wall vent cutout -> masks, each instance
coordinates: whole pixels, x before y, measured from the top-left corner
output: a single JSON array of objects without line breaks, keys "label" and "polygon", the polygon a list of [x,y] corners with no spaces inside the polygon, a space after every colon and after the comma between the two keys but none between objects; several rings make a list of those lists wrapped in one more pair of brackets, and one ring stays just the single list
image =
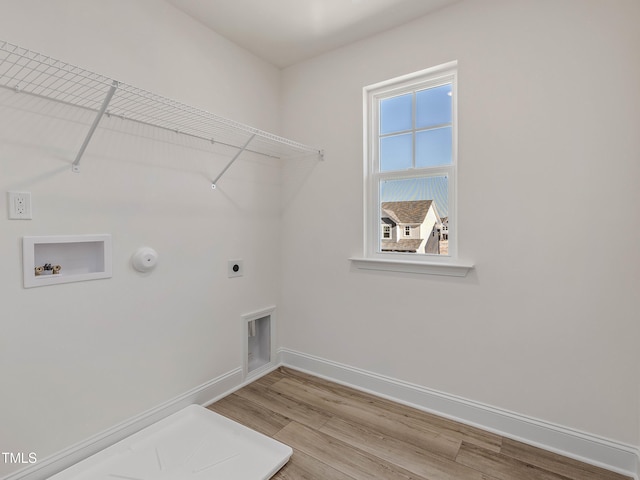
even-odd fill
[{"label": "wall vent cutout", "polygon": [[243,325],[243,372],[245,378],[249,377],[256,376],[269,370],[275,365],[275,307],[271,307],[253,313],[242,315]]}]

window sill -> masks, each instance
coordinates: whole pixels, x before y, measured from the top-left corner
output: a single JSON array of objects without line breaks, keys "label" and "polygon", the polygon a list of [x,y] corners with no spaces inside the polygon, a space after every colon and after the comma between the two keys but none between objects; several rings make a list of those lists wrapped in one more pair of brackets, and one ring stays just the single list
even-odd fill
[{"label": "window sill", "polygon": [[350,258],[351,263],[357,268],[361,269],[383,271],[399,272],[446,276],[465,277],[469,271],[474,268],[474,265],[468,264],[435,263],[382,259],[360,258]]}]

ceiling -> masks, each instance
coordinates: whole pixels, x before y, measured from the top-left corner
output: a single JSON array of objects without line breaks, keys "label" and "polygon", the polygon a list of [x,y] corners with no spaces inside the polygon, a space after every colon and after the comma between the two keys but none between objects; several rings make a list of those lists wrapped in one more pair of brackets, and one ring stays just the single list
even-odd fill
[{"label": "ceiling", "polygon": [[166,0],[171,4],[216,32],[269,62],[281,68],[392,28],[429,13],[439,8],[455,3],[460,0]]}]

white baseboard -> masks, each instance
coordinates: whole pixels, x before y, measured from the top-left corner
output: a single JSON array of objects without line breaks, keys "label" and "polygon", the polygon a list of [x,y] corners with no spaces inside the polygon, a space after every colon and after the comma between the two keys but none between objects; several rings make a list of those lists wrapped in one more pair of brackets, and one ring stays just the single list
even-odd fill
[{"label": "white baseboard", "polygon": [[317,376],[460,422],[473,426],[594,465],[638,479],[640,472],[640,452],[638,448],[565,427],[504,410],[367,371],[288,349],[280,349],[278,353],[281,364]]},{"label": "white baseboard", "polygon": [[32,465],[2,478],[2,480],[44,480],[55,474],[121,440],[189,405],[194,404],[206,406],[235,390],[243,384],[243,375],[242,368],[236,368],[152,409],[118,424],[77,444],[71,446]]}]

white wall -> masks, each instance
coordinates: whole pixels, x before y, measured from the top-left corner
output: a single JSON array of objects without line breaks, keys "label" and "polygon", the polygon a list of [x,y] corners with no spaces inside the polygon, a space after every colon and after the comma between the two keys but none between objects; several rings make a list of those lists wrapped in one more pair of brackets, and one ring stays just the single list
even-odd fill
[{"label": "white wall", "polygon": [[[71,164],[93,118],[4,90],[0,91],[0,249],[0,367],[0,447],[3,452],[35,452],[39,460],[242,366],[241,315],[279,302],[279,226],[280,165],[264,158],[248,156],[237,161],[212,192],[210,182],[229,160],[230,151],[217,152],[210,144],[116,120],[105,120],[81,161],[81,174],[71,173]],[[4,1],[0,1],[0,31],[4,39],[117,79],[269,131],[278,131],[279,71],[218,36],[162,2],[151,0],[48,0]],[[113,237],[113,279],[28,289],[22,288],[21,238],[26,235],[84,234],[109,232]],[[5,191],[31,191],[33,204],[33,221],[8,221]],[[156,248],[160,257],[157,269],[146,277],[129,267],[130,255],[143,244]],[[243,278],[227,279],[227,259],[244,258],[246,274]],[[0,477],[22,466],[0,463]]]},{"label": "white wall", "polygon": [[[283,134],[326,149],[326,161],[314,166],[285,166],[284,202],[283,299],[280,314],[282,347],[445,392],[631,445],[638,445],[639,311],[637,288],[640,278],[639,239],[640,117],[639,2],[632,0],[605,2],[598,0],[469,0],[385,33],[286,69],[283,73]],[[464,279],[354,270],[347,259],[362,254],[362,87],[452,60],[459,61],[459,246],[462,257],[475,262],[476,268]],[[618,228],[616,237],[604,244],[594,232],[613,222]],[[486,234],[500,224],[501,237]],[[427,311],[423,316],[397,312]]]}]

